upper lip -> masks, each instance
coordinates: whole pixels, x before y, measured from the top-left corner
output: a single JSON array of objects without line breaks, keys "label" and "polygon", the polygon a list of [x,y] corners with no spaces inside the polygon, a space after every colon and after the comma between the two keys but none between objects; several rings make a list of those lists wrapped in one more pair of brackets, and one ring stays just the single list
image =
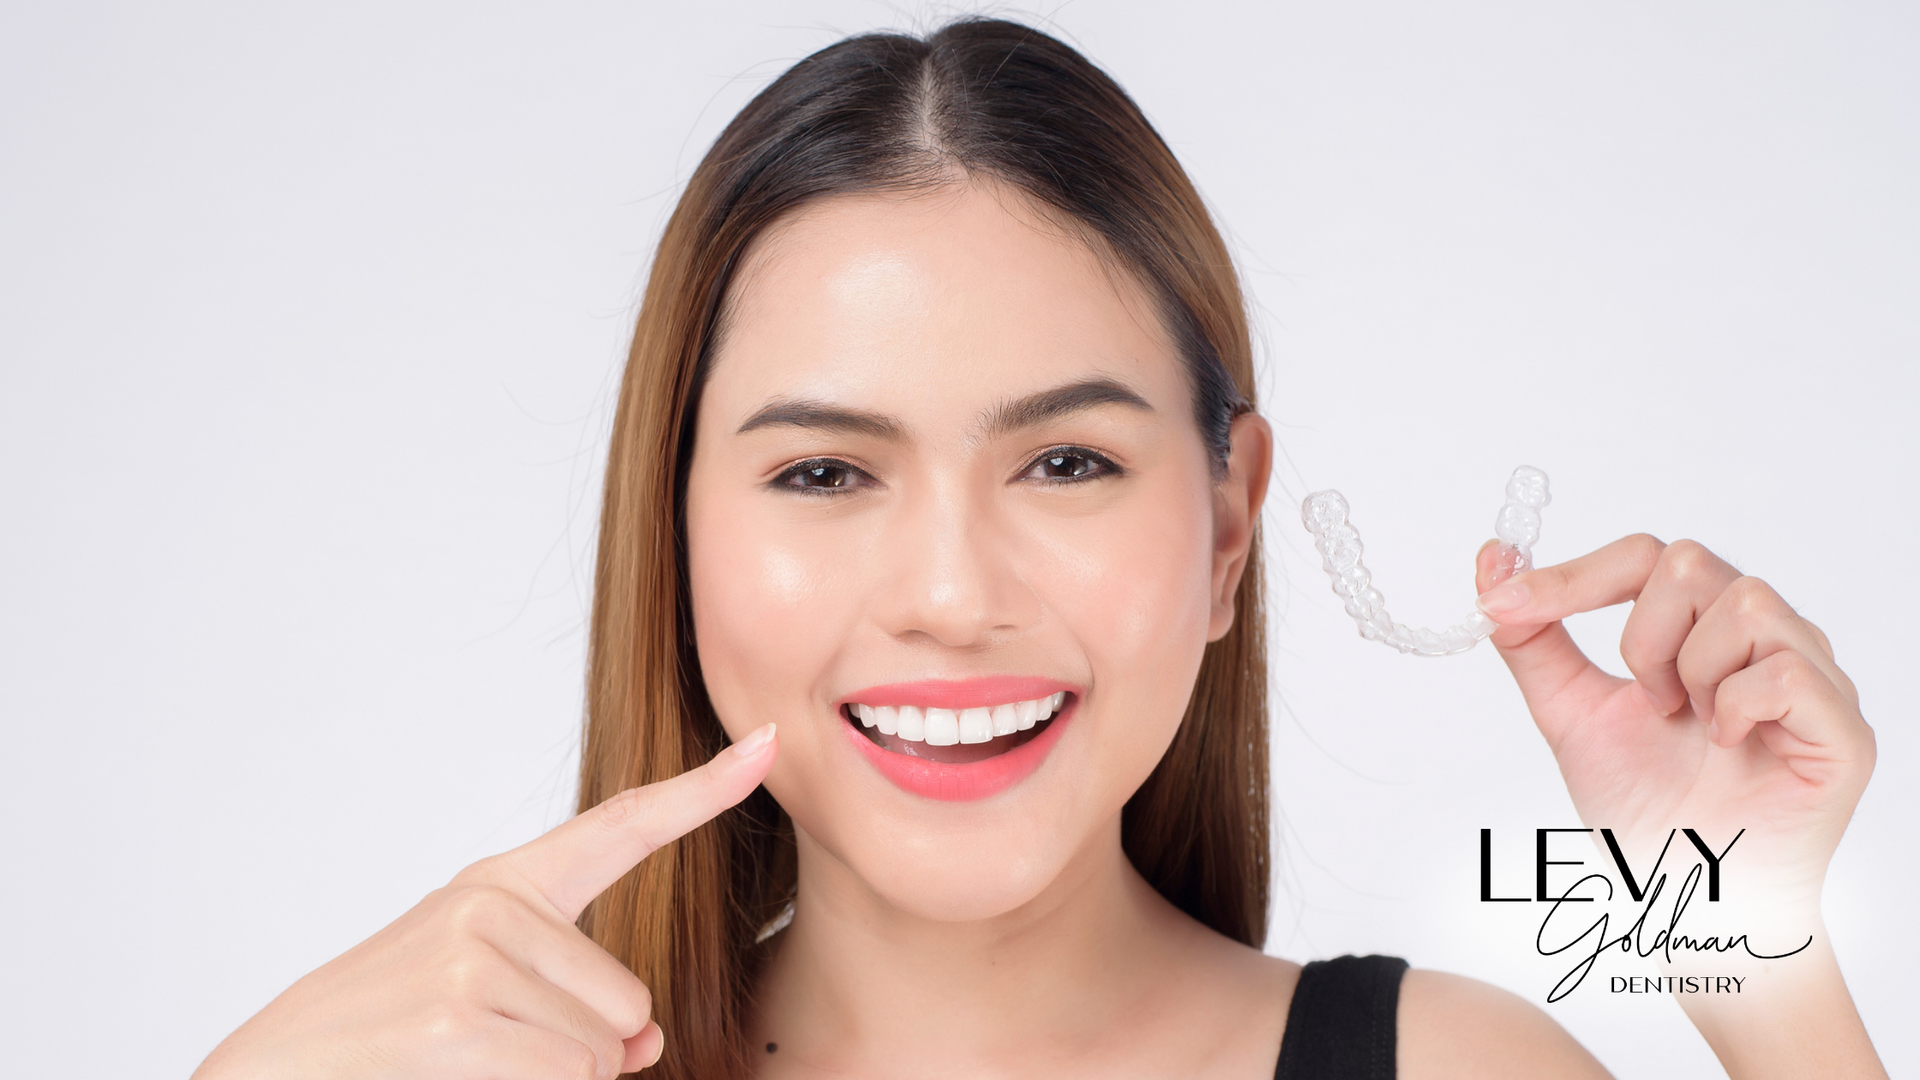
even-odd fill
[{"label": "upper lip", "polygon": [[1081,696],[1082,688],[1071,682],[1042,676],[1004,675],[955,680],[927,679],[876,685],[844,695],[835,704],[836,708],[851,704],[878,706],[911,706],[954,709],[981,708],[1046,697],[1060,691]]}]

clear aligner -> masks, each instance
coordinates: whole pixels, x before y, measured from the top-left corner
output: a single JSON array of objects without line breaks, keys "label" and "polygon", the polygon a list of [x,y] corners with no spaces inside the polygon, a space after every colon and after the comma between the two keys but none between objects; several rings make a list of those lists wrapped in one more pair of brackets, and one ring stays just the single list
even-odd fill
[{"label": "clear aligner", "polygon": [[[1334,591],[1344,602],[1348,614],[1356,621],[1361,636],[1419,656],[1443,656],[1467,651],[1497,628],[1497,624],[1476,609],[1460,624],[1438,632],[1394,622],[1384,607],[1384,596],[1371,584],[1371,575],[1362,562],[1363,546],[1357,531],[1348,519],[1349,505],[1339,491],[1329,490],[1309,494],[1302,506],[1302,521],[1313,536]],[[1506,500],[1495,520],[1495,533],[1500,542],[1500,578],[1531,568],[1530,549],[1539,537],[1542,510],[1551,500],[1547,475],[1537,468],[1522,465],[1513,472],[1506,485]]]}]

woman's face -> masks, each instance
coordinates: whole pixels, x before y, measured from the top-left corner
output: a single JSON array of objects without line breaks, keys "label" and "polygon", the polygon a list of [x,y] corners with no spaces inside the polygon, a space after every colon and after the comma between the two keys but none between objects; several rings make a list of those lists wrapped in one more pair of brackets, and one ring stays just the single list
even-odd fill
[{"label": "woman's face", "polygon": [[1118,839],[1117,815],[1166,750],[1183,714],[1206,642],[1223,634],[1266,473],[1268,429],[1254,416],[1236,422],[1233,476],[1217,484],[1196,425],[1185,370],[1142,289],[1005,187],[975,182],[930,194],[831,197],[777,224],[751,250],[734,282],[726,328],[701,400],[686,504],[692,603],[702,675],[723,724],[734,737],[777,720],[782,751],[766,785],[795,821],[809,856],[903,911],[944,920],[987,918],[1031,901],[1081,855]]}]

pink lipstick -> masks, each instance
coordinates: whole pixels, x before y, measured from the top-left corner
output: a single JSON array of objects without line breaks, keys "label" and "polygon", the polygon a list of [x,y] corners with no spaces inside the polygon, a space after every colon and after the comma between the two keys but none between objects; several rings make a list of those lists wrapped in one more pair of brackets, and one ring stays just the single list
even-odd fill
[{"label": "pink lipstick", "polygon": [[1061,680],[1027,676],[998,676],[964,680],[926,680],[880,685],[849,694],[836,703],[855,749],[901,790],[942,801],[970,801],[988,797],[1019,782],[1039,767],[1076,711],[1084,690]]}]

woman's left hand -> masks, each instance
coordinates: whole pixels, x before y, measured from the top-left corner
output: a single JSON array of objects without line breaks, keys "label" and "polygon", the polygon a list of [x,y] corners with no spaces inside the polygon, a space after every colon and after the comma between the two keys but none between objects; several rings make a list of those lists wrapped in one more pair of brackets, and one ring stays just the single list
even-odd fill
[{"label": "woman's left hand", "polygon": [[[1837,665],[1828,639],[1762,580],[1744,575],[1697,543],[1637,535],[1565,563],[1535,569],[1496,583],[1498,548],[1490,542],[1479,554],[1477,582],[1482,610],[1501,624],[1491,637],[1516,679],[1537,724],[1555,755],[1577,810],[1590,828],[1610,828],[1634,850],[1657,850],[1672,830],[1692,828],[1718,851],[1745,830],[1729,861],[1749,890],[1759,887],[1770,905],[1816,910],[1826,867],[1872,770],[1876,747],[1852,682]],[[1633,679],[1610,676],[1581,653],[1560,621],[1571,614],[1633,601],[1619,650]],[[1675,855],[1693,855],[1683,840]]]}]

